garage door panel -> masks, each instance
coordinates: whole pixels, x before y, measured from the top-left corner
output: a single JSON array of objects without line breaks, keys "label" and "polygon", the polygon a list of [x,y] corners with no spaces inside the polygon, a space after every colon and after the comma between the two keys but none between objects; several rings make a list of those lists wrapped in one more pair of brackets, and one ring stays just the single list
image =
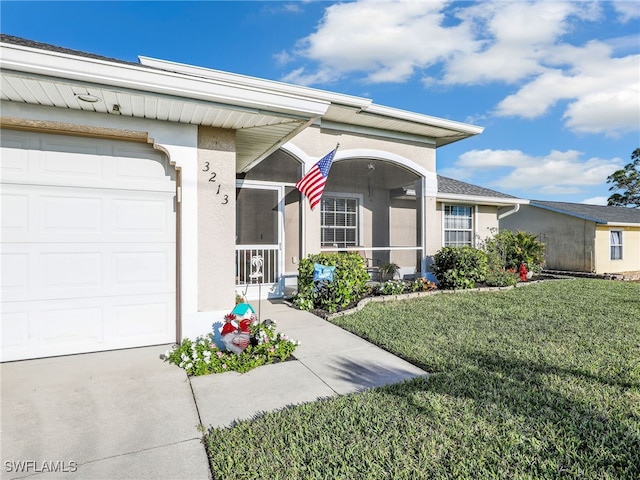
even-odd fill
[{"label": "garage door panel", "polygon": [[79,298],[91,296],[144,295],[152,293],[168,293],[175,292],[176,279],[175,274],[175,244],[156,244],[66,244],[62,243],[20,244],[4,244],[1,256],[2,302],[33,300],[50,300]]},{"label": "garage door panel", "polygon": [[26,297],[28,294],[30,273],[29,272],[30,268],[29,263],[29,254],[25,252],[8,252],[4,248],[0,255],[0,285],[2,289],[2,300],[7,301],[15,298]]},{"label": "garage door panel", "polygon": [[113,257],[115,269],[114,282],[114,287],[126,287],[129,292],[131,287],[151,287],[157,290],[157,287],[165,287],[170,288],[170,284],[173,280],[170,275],[170,271],[172,271],[172,257],[171,252],[159,250],[140,252],[130,251],[114,252]]},{"label": "garage door panel", "polygon": [[20,351],[28,340],[29,316],[29,312],[26,306],[12,305],[2,309],[2,315],[1,342],[4,360],[5,354],[8,350]]},{"label": "garage door panel", "polygon": [[170,214],[173,209],[173,196],[167,196],[161,199],[146,199],[139,197],[130,196],[129,198],[119,198],[114,201],[113,206],[115,210],[113,217],[115,221],[113,227],[112,231],[119,234],[140,232],[145,234],[150,233],[156,233],[170,238],[175,235],[175,224]]},{"label": "garage door panel", "polygon": [[172,320],[173,315],[174,303],[171,298],[158,296],[147,297],[147,303],[131,303],[114,306],[114,311],[115,325],[118,337],[137,337],[142,336],[147,337],[158,336],[162,344],[174,327]]},{"label": "garage door panel", "polygon": [[10,184],[4,184],[2,194],[2,241],[9,243],[19,242],[36,243],[59,242],[73,243],[78,241],[103,243],[108,242],[175,242],[176,229],[175,222],[175,192],[145,192],[110,190],[100,190],[100,196],[91,189]]},{"label": "garage door panel", "polygon": [[53,235],[66,234],[75,234],[89,232],[99,234],[106,233],[103,229],[103,199],[99,197],[71,191],[67,191],[46,195],[41,195],[37,198],[40,216],[38,231],[38,238],[46,238]]},{"label": "garage door panel", "polygon": [[3,240],[9,240],[11,235],[17,239],[24,238],[28,232],[29,218],[29,209],[30,199],[28,194],[19,192],[11,193],[6,190],[11,190],[11,186],[3,186],[3,190],[0,194],[2,221],[2,229],[0,233]]},{"label": "garage door panel", "polygon": [[66,252],[55,251],[41,253],[39,258],[42,286],[44,291],[50,291],[54,289],[72,290],[72,297],[77,297],[82,290],[100,289],[104,288],[103,281],[103,252],[98,251],[88,252],[80,252],[76,251]]},{"label": "garage door panel", "polygon": [[4,183],[13,183],[58,186],[75,186],[85,188],[104,188],[130,190],[175,191],[175,171],[164,154],[147,145],[96,139],[39,134],[38,139],[30,141],[20,132],[2,131],[1,143],[3,154],[0,159],[0,168]]},{"label": "garage door panel", "polygon": [[3,306],[2,317],[2,361],[6,361],[133,347],[137,346],[170,343],[175,341],[175,302],[173,294],[156,294],[134,297],[112,297],[30,302],[11,302]]},{"label": "garage door panel", "polygon": [[84,306],[74,303],[72,307],[57,301],[52,308],[43,307],[38,315],[40,321],[31,325],[29,337],[48,345],[55,344],[61,347],[65,344],[85,344],[90,343],[95,344],[103,342],[103,335],[102,326],[104,321],[103,306]]}]

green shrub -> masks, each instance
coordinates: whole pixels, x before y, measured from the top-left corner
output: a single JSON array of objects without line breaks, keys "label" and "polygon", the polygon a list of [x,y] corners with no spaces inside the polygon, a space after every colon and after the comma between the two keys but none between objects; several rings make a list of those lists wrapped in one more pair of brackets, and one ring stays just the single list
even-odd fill
[{"label": "green shrub", "polygon": [[490,260],[491,269],[513,269],[518,270],[523,262],[529,271],[539,272],[544,264],[544,253],[545,245],[538,240],[538,236],[528,232],[522,231],[514,232],[507,230],[503,230],[484,241],[482,248],[487,254]]},{"label": "green shrub", "polygon": [[[364,259],[356,253],[328,253],[311,255],[300,261],[298,275],[298,292],[294,299],[295,305],[302,310],[321,309],[334,313],[339,308],[344,308],[357,301],[363,296],[369,276],[366,270]],[[314,267],[315,263],[328,266],[335,266],[333,281],[322,285],[315,285],[313,279]]]},{"label": "green shrub", "polygon": [[488,272],[488,260],[485,252],[475,248],[465,246],[463,247],[445,247],[438,251],[434,256],[433,272],[436,276],[439,288],[448,289],[459,289],[474,288],[476,283],[484,281]]},{"label": "green shrub", "polygon": [[486,277],[485,282],[488,286],[493,287],[503,287],[516,285],[519,277],[517,273],[510,271],[493,270],[488,273]]}]

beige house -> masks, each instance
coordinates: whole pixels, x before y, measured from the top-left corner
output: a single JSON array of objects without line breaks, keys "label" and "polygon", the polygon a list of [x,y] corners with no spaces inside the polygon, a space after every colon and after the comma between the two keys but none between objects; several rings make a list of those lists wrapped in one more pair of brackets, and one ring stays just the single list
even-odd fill
[{"label": "beige house", "polygon": [[[472,245],[498,225],[498,208],[508,214],[525,201],[436,175],[436,149],[481,133],[480,127],[381,106],[366,99],[144,57],[134,64],[4,35],[0,39],[1,95],[1,149],[2,361],[170,343],[205,333],[233,307],[236,292],[251,298],[283,296],[286,286],[294,286],[299,259],[321,251],[358,251],[373,263],[398,262],[403,276],[423,275],[431,257],[443,245]],[[296,181],[339,143],[321,204],[313,210],[295,188]]]},{"label": "beige house", "polygon": [[500,220],[500,228],[514,231],[523,230],[537,234],[546,247],[546,269],[604,274],[640,271],[640,209],[589,205],[572,203],[530,200],[529,205],[522,206],[516,214]]}]

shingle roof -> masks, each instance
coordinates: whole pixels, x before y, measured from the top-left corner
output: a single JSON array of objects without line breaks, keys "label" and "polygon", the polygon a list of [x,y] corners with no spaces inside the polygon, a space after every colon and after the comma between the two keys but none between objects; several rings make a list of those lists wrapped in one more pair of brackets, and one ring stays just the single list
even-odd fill
[{"label": "shingle roof", "polygon": [[81,51],[57,46],[10,35],[0,33],[0,42],[37,49],[55,52],[88,58],[130,65],[135,65],[141,67],[145,67],[137,62],[131,62]]},{"label": "shingle roof", "polygon": [[612,223],[640,224],[640,208],[613,207],[563,202],[545,201],[531,200],[529,205],[550,210],[603,224]]},{"label": "shingle roof", "polygon": [[515,199],[516,197],[489,189],[457,180],[439,175],[437,176],[438,184],[438,193],[443,193],[463,195],[483,197],[502,198],[510,198]]}]

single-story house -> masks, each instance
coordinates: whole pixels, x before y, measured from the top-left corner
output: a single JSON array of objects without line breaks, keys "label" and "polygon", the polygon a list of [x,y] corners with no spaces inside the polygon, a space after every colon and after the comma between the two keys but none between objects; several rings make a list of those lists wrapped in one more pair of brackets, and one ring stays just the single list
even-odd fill
[{"label": "single-story house", "polygon": [[[1,98],[2,292],[1,361],[6,361],[168,343],[206,333],[234,307],[236,292],[251,298],[282,296],[287,283],[295,282],[298,261],[309,254],[326,251],[357,251],[379,263],[398,262],[404,275],[424,275],[431,256],[444,245],[471,245],[498,226],[498,208],[512,212],[525,201],[436,175],[436,149],[481,133],[481,127],[381,106],[368,99],[144,57],[135,64],[5,35],[0,36]],[[313,210],[294,184],[339,143],[321,203]]]},{"label": "single-story house", "polygon": [[553,270],[596,273],[601,274],[640,271],[640,209],[592,205],[562,202],[530,200],[529,204],[521,206],[518,212],[500,220],[500,228],[514,231],[522,230],[537,234],[541,242],[545,243],[546,268]]}]

